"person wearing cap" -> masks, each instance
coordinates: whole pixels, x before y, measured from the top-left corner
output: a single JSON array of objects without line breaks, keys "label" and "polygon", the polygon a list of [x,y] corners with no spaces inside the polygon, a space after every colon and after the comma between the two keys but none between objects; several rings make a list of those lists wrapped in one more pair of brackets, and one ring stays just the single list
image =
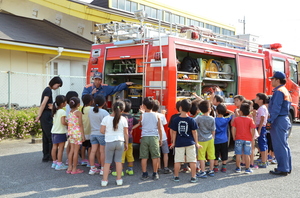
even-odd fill
[{"label": "person wearing cap", "polygon": [[288,116],[291,103],[291,97],[288,91],[285,86],[286,80],[286,75],[282,72],[276,71],[272,77],[270,77],[273,88],[274,86],[273,94],[270,100],[268,109],[270,116],[267,123],[266,128],[269,128],[272,142],[275,155],[278,165],[274,170],[270,171],[270,174],[278,175],[282,175],[286,176],[289,172],[290,174],[292,169],[291,158],[291,152],[287,141],[288,135],[288,131],[291,127],[291,122]]},{"label": "person wearing cap", "polygon": [[83,96],[87,94],[91,94],[94,98],[97,95],[101,94],[102,95],[105,97],[109,95],[112,95],[117,92],[120,91],[127,89],[127,86],[134,84],[132,82],[128,82],[122,83],[116,86],[111,86],[102,84],[102,73],[100,72],[95,72],[93,77],[94,83],[88,84],[88,85],[84,87],[82,95]]}]

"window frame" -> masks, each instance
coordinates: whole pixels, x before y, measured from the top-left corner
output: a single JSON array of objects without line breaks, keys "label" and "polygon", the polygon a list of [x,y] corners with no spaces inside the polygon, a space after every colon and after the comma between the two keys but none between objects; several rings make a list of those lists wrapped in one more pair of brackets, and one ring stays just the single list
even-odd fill
[{"label": "window frame", "polygon": [[272,68],[273,72],[278,71],[285,73],[285,60],[281,58],[275,57],[273,57],[272,60]]},{"label": "window frame", "polygon": [[297,69],[298,70],[297,66],[298,66],[296,61],[294,60],[292,60],[288,59],[289,63],[289,69],[290,73],[289,74],[290,78],[294,83],[298,84],[298,73]]}]

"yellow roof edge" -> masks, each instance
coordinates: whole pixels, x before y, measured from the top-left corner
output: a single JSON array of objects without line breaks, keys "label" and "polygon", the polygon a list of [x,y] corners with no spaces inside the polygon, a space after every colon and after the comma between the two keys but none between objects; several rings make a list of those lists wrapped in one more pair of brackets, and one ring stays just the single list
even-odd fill
[{"label": "yellow roof edge", "polygon": [[[33,45],[24,46],[20,44],[19,46],[16,42],[16,44],[9,44],[1,43],[0,48],[1,49],[11,50],[18,51],[22,51],[35,53],[46,54],[56,55],[58,54],[57,47],[53,47],[43,46],[36,47]],[[82,51],[67,49],[63,49],[67,51],[62,51],[61,56],[79,57],[82,58],[89,58],[90,54],[91,53],[86,51]],[[77,51],[79,52],[76,52]]]}]

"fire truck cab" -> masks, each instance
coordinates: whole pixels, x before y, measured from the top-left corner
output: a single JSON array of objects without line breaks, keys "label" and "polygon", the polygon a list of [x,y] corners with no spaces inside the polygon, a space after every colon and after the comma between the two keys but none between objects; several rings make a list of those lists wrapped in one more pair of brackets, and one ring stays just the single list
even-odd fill
[{"label": "fire truck cab", "polygon": [[[194,93],[207,99],[209,98],[209,88],[219,87],[229,109],[234,110],[233,95],[242,95],[247,99],[254,99],[259,92],[272,95],[272,88],[270,78],[274,71],[283,71],[287,77],[287,82],[286,86],[292,95],[292,106],[290,110],[290,117],[293,121],[299,117],[299,92],[297,64],[293,57],[280,53],[274,45],[263,46],[235,37],[230,37],[214,34],[209,30],[192,27],[185,27],[180,30],[170,28],[168,31],[160,26],[156,27],[152,25],[123,22],[113,22],[105,24],[97,24],[98,31],[94,32],[96,41],[91,50],[91,54],[87,72],[87,83],[91,83],[93,72],[98,71],[103,73],[103,84],[116,85],[128,81],[136,83],[127,90],[107,98],[109,104],[120,98],[129,98],[132,102],[132,114],[138,114],[143,97],[152,97],[160,101],[161,109],[167,109],[167,120],[177,112],[175,105],[177,101],[186,98],[194,99]],[[182,71],[183,61],[187,56],[198,63],[198,70]],[[138,131],[134,137],[134,142],[139,142],[140,137]]]}]

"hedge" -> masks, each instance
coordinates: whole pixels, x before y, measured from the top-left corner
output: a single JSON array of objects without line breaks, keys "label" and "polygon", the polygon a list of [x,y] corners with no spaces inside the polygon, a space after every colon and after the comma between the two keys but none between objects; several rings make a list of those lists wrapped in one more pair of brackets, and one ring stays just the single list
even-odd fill
[{"label": "hedge", "polygon": [[20,138],[22,139],[27,138],[31,135],[35,135],[37,136],[41,135],[42,131],[40,125],[40,123],[34,121],[36,117],[38,110],[38,108],[31,108],[19,110],[13,109],[7,109],[3,107],[0,107],[0,141],[4,139],[13,138]]}]

